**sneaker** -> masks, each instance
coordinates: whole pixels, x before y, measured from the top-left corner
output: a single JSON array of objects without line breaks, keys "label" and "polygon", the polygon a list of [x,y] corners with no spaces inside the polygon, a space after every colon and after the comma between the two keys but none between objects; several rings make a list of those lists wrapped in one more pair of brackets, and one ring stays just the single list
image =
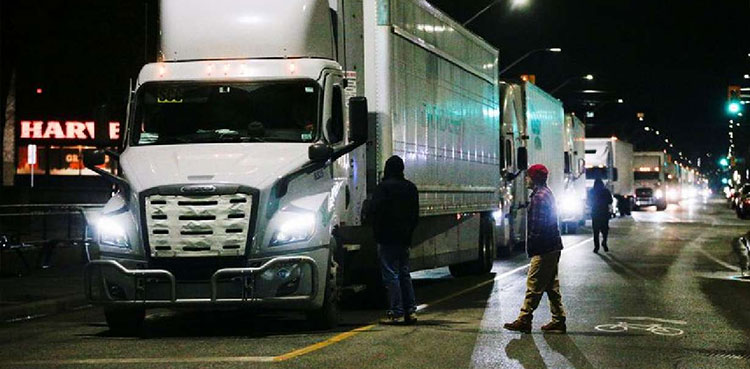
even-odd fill
[{"label": "sneaker", "polygon": [[403,323],[402,321],[402,317],[398,317],[389,312],[386,315],[386,317],[380,320],[380,324],[387,325],[398,325]]},{"label": "sneaker", "polygon": [[566,333],[566,323],[563,321],[552,321],[541,327],[541,330],[546,333]]},{"label": "sneaker", "polygon": [[416,324],[418,320],[417,315],[416,313],[409,313],[411,314],[407,314],[404,319],[404,323],[407,325],[412,325]]},{"label": "sneaker", "polygon": [[524,333],[531,333],[531,322],[529,321],[524,321],[520,319],[518,319],[513,322],[504,324],[504,328],[511,331],[516,331]]}]

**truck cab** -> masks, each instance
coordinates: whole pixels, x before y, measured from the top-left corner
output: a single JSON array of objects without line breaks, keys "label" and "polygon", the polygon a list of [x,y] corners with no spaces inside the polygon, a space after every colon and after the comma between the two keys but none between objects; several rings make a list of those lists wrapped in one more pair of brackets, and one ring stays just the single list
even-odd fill
[{"label": "truck cab", "polygon": [[644,207],[655,206],[658,212],[666,209],[667,205],[667,190],[666,171],[668,164],[668,155],[662,152],[635,152],[633,159],[634,163],[635,197],[635,209],[639,209]]}]

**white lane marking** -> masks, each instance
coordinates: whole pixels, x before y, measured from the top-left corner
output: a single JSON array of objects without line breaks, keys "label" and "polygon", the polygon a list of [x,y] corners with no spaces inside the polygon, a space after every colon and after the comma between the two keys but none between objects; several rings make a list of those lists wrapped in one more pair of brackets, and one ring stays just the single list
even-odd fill
[{"label": "white lane marking", "polygon": [[[432,302],[429,304],[421,304],[417,306],[417,313],[427,309],[431,306],[453,298],[466,293],[477,289],[492,283],[497,282],[509,276],[526,269],[530,266],[530,262],[524,265],[513,269],[496,276],[492,279],[485,281],[473,286],[442,298]],[[593,238],[588,238],[568,247],[564,247],[563,251],[571,250],[593,240]]]},{"label": "white lane marking", "polygon": [[698,252],[702,254],[704,256],[718,264],[732,271],[738,272],[742,272],[739,266],[732,265],[715,257],[707,252],[701,248],[698,248]]},{"label": "white lane marking", "polygon": [[673,320],[660,318],[648,317],[614,317],[611,319],[626,320],[649,321],[672,324],[682,325],[686,325],[689,324],[685,321],[681,320]]}]

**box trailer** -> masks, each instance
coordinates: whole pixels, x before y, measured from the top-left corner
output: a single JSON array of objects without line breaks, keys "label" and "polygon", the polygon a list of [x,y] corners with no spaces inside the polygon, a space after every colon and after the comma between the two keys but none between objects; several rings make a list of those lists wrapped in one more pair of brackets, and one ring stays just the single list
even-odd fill
[{"label": "box trailer", "polygon": [[559,195],[559,205],[560,221],[563,231],[570,233],[575,233],[579,225],[585,223],[586,193],[585,162],[585,125],[578,117],[572,114],[566,114],[565,119],[565,125],[563,145],[564,145],[564,170],[565,176],[563,192]]},{"label": "box trailer", "polygon": [[[159,307],[244,307],[306,311],[312,321],[329,328],[337,322],[336,304],[342,291],[378,283],[375,245],[366,219],[367,199],[382,177],[384,164],[391,155],[400,155],[406,163],[406,176],[419,187],[421,216],[410,258],[414,270],[448,265],[456,274],[489,272],[494,256],[494,229],[491,214],[499,208],[500,163],[497,50],[427,3],[414,0],[294,0],[275,2],[236,0],[160,0],[160,59],[141,68],[129,107],[123,152],[87,152],[85,164],[117,185],[118,190],[97,219],[91,219],[96,241],[85,277],[88,300],[103,306],[108,323],[113,330],[135,328],[143,319],[145,309]],[[121,171],[117,176],[97,167],[108,157],[118,161]]]},{"label": "box trailer", "polygon": [[585,138],[587,189],[592,189],[595,178],[602,179],[614,197],[616,201],[613,211],[619,212],[623,216],[629,214],[632,206],[634,191],[633,160],[633,145],[620,140],[615,137],[609,138]]},{"label": "box trailer", "polygon": [[501,208],[494,218],[501,229],[497,232],[501,237],[501,241],[497,243],[507,250],[526,241],[526,208],[529,196],[521,171],[526,168],[526,164],[544,164],[549,170],[548,184],[559,201],[565,192],[566,175],[565,170],[564,141],[565,118],[562,103],[558,100],[530,82],[516,83],[501,82],[501,107],[504,161],[503,165],[504,181],[502,191],[505,195],[501,204]]}]

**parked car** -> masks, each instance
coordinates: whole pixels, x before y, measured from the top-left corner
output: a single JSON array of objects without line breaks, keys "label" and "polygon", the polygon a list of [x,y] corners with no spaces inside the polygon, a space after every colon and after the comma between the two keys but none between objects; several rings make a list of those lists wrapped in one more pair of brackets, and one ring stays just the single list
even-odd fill
[{"label": "parked car", "polygon": [[746,219],[750,218],[750,184],[745,184],[739,191],[735,192],[734,201],[735,199],[735,210],[738,218],[742,219]]}]

